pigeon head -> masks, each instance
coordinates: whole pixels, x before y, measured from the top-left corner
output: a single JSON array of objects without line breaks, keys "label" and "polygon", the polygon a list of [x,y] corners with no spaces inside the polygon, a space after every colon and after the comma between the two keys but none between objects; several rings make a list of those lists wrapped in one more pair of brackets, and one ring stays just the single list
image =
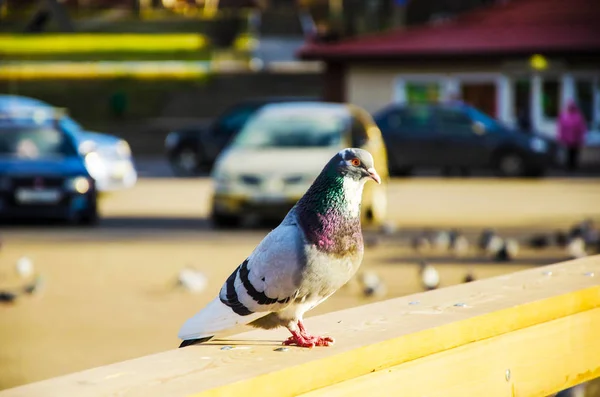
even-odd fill
[{"label": "pigeon head", "polygon": [[374,161],[372,155],[366,150],[355,148],[342,149],[333,159],[334,163],[337,162],[337,171],[346,178],[350,178],[356,181],[365,181],[370,179],[373,180],[379,184],[381,183],[381,179],[374,166]]},{"label": "pigeon head", "polygon": [[310,242],[316,245],[317,249],[336,255],[346,255],[363,250],[363,241],[360,220],[360,211],[363,187],[366,181],[371,180],[381,183],[381,179],[374,167],[373,157],[368,151],[355,148],[348,148],[342,150],[333,156],[305,194],[298,202],[295,209],[301,226]]}]

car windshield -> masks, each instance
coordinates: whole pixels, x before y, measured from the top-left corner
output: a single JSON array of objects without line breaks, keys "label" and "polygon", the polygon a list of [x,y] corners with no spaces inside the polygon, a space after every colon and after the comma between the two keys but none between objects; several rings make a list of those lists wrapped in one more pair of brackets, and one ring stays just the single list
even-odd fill
[{"label": "car windshield", "polygon": [[273,111],[266,113],[260,114],[250,120],[242,129],[232,143],[232,146],[250,148],[275,148],[298,147],[325,147],[338,146],[341,141],[343,132],[348,129],[349,123],[348,119],[340,115],[327,112],[307,112]]},{"label": "car windshield", "polygon": [[499,121],[484,113],[473,107],[468,106],[466,109],[467,114],[473,121],[482,123],[488,131],[495,131],[508,128]]},{"label": "car windshield", "polygon": [[0,130],[0,156],[13,156],[25,159],[37,159],[47,157],[54,157],[58,156],[62,157],[73,156],[77,154],[74,147],[63,133],[53,128],[47,127],[2,127]]}]

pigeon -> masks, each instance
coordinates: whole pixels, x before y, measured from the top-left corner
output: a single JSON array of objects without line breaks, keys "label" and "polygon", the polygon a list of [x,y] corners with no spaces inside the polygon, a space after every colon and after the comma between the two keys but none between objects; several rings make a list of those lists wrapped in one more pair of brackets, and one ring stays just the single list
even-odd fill
[{"label": "pigeon", "polygon": [[411,246],[416,252],[420,253],[424,250],[429,249],[431,245],[429,237],[427,233],[428,232],[423,232],[411,238]]},{"label": "pigeon", "polygon": [[33,281],[25,285],[22,290],[23,292],[24,293],[28,295],[32,295],[39,292],[42,286],[43,282],[43,280],[41,276],[37,276]]},{"label": "pigeon", "polygon": [[208,281],[205,275],[201,272],[195,269],[189,267],[185,267],[179,272],[177,282],[177,286],[182,287],[189,291],[193,293],[197,293],[201,292],[205,289],[208,284]]},{"label": "pigeon", "polygon": [[440,277],[438,271],[431,265],[424,261],[419,261],[419,273],[423,287],[427,290],[432,290],[438,288],[440,283]]},{"label": "pigeon", "polygon": [[386,291],[385,285],[377,274],[373,272],[361,272],[358,277],[358,281],[362,289],[363,295],[367,297],[380,296],[385,295]]},{"label": "pigeon", "polygon": [[183,340],[179,348],[205,342],[218,334],[245,325],[271,330],[284,325],[292,335],[282,344],[302,347],[329,346],[335,342],[331,337],[314,336],[308,333],[303,322],[303,314],[320,304],[351,279],[361,264],[364,252],[363,238],[360,219],[362,193],[365,183],[371,179],[380,185],[381,179],[374,167],[374,159],[368,151],[356,148],[346,148],[334,155],[303,196],[287,214],[281,223],[265,237],[248,257],[236,268],[223,285],[217,297],[183,324],[178,333],[179,338]]},{"label": "pigeon", "polygon": [[555,242],[558,247],[562,248],[566,247],[566,246],[568,242],[568,237],[566,233],[560,230],[557,230],[554,235],[554,240]]},{"label": "pigeon", "polygon": [[5,291],[0,291],[0,303],[12,303],[16,300],[17,296],[17,294],[11,292]]},{"label": "pigeon", "polygon": [[397,229],[397,225],[391,222],[385,222],[381,227],[381,231],[384,235],[389,236],[390,236],[396,233]]},{"label": "pigeon", "polygon": [[496,233],[493,229],[487,228],[488,229],[484,229],[480,235],[478,242],[478,247],[480,251],[489,252],[490,245],[493,239],[497,237]]},{"label": "pigeon", "polygon": [[29,278],[34,272],[34,268],[33,261],[29,258],[24,256],[18,259],[16,264],[15,267],[17,272],[21,278]]},{"label": "pigeon", "polygon": [[587,256],[588,254],[586,250],[586,246],[585,239],[581,236],[577,236],[570,239],[566,247],[567,255],[568,253],[569,258],[574,259],[582,258]]},{"label": "pigeon", "polygon": [[467,239],[459,230],[454,229],[449,232],[450,240],[449,247],[453,254],[458,257],[464,256],[468,251],[469,247],[469,243]]},{"label": "pigeon", "polygon": [[513,239],[506,239],[503,240],[499,250],[495,252],[494,257],[495,260],[501,262],[506,262],[511,261],[517,256],[519,249],[519,245],[517,241]]},{"label": "pigeon", "polygon": [[444,231],[439,231],[434,235],[432,243],[436,250],[441,251],[447,251],[450,245],[450,235],[448,232]]},{"label": "pigeon", "polygon": [[539,249],[547,248],[551,245],[551,241],[550,237],[544,234],[536,234],[538,235],[534,235],[528,240],[528,244],[530,248]]},{"label": "pigeon", "polygon": [[469,269],[463,279],[463,283],[467,283],[475,281],[475,279],[476,279],[472,270],[473,269]]}]

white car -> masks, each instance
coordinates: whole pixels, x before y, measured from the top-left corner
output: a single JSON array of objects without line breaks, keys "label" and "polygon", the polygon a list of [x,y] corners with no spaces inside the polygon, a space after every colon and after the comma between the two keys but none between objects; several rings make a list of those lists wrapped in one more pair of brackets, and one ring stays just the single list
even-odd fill
[{"label": "white car", "polygon": [[371,151],[382,180],[382,185],[366,184],[363,196],[362,211],[364,224],[377,225],[385,219],[387,200],[386,188],[389,175],[387,168],[387,153],[379,130],[366,110],[352,105],[315,102],[272,103],[263,107],[248,122],[217,159],[212,175],[215,184],[213,197],[211,218],[215,227],[229,227],[237,225],[246,216],[253,215],[270,220],[281,220],[287,212],[303,195],[327,162],[336,152],[345,147],[358,147]]},{"label": "white car", "polygon": [[106,192],[130,188],[134,186],[137,181],[137,172],[134,165],[130,147],[126,141],[115,136],[93,132],[85,131],[82,134],[82,141],[79,148],[84,158],[86,167],[91,176],[96,180],[97,187],[100,192]]}]

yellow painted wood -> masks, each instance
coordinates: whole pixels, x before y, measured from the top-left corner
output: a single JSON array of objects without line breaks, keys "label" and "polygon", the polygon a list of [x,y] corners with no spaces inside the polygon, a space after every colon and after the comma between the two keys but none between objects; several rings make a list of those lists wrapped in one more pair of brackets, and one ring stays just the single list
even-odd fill
[{"label": "yellow painted wood", "polygon": [[303,397],[400,396],[456,397],[473,396],[501,397],[510,396],[544,397],[600,376],[600,308],[583,312],[442,352],[304,394]]},{"label": "yellow painted wood", "polygon": [[42,35],[28,34],[0,34],[0,54],[17,54],[80,53],[104,52],[108,51],[147,52],[195,51],[204,47],[208,44],[205,36],[199,34],[179,33],[156,34],[114,33],[79,33],[75,34],[46,34]]},{"label": "yellow painted wood", "polygon": [[150,80],[159,79],[188,79],[204,77],[211,73],[211,69],[208,64],[187,61],[177,62],[151,61],[139,61],[131,62],[109,61],[102,62],[90,61],[73,62],[65,61],[54,61],[50,62],[26,62],[12,63],[0,65],[0,80],[31,80],[64,79],[74,80],[81,79],[103,79],[130,78]]},{"label": "yellow painted wood", "polygon": [[[508,275],[376,303],[307,319],[306,323],[312,333],[333,335],[337,344],[329,348],[302,349],[293,348],[286,352],[274,351],[288,335],[286,330],[250,332],[203,345],[188,347],[64,376],[0,392],[0,397],[74,395],[81,397],[107,395],[142,396],[224,396],[233,395],[294,396],[357,378],[375,371],[387,370],[412,361],[436,356],[445,357],[443,352],[510,334],[525,329],[600,308],[600,256],[522,271]],[[220,350],[224,344],[235,346],[234,350]],[[539,339],[549,338],[550,334],[540,331]],[[599,364],[587,369],[594,375]],[[539,348],[532,345],[532,352]]]}]

